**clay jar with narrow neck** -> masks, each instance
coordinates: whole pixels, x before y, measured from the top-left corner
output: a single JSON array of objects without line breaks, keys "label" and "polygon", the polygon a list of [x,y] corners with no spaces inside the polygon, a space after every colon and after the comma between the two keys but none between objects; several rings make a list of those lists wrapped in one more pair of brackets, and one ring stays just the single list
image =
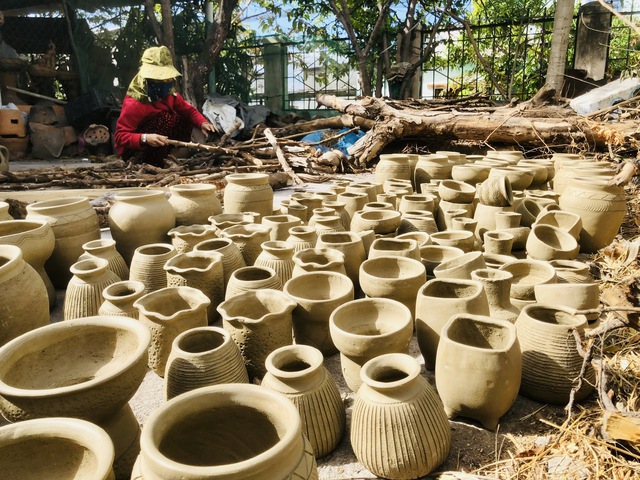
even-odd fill
[{"label": "clay jar with narrow neck", "polygon": [[106,287],[103,291],[103,295],[104,301],[98,311],[98,315],[103,316],[123,316],[138,319],[138,310],[133,306],[134,302],[144,295],[144,286],[143,282],[127,280],[114,283]]},{"label": "clay jar with narrow neck", "polygon": [[46,220],[51,226],[55,239],[55,246],[51,255],[45,264],[45,268],[55,288],[64,288],[72,275],[69,269],[83,252],[82,245],[89,241],[100,239],[99,219],[95,211],[90,205],[87,197],[71,197],[62,199],[37,202],[27,206],[27,220]]},{"label": "clay jar with narrow neck", "polygon": [[510,272],[502,270],[490,269],[479,269],[472,272],[471,275],[472,280],[479,281],[483,285],[489,305],[490,312],[490,316],[497,319],[504,320],[514,324],[519,314],[520,310],[511,303],[510,296],[510,289],[513,276]]},{"label": "clay jar with narrow neck", "polygon": [[205,294],[194,288],[186,286],[168,287],[146,294],[134,303],[134,307],[138,310],[140,323],[148,327],[152,334],[152,338],[149,348],[149,356],[148,365],[159,376],[164,376],[166,364],[174,340],[181,333],[192,328],[207,326],[207,311],[210,301]]},{"label": "clay jar with narrow neck", "polygon": [[342,373],[347,385],[353,392],[357,392],[361,385],[360,369],[368,360],[385,353],[407,353],[409,343],[413,334],[413,319],[408,308],[399,302],[384,298],[365,298],[348,302],[335,309],[330,316],[330,331],[333,342],[340,352],[340,357]]},{"label": "clay jar with narrow neck", "polygon": [[267,373],[260,385],[280,393],[292,401],[300,414],[303,431],[310,442],[316,457],[321,458],[332,452],[343,438],[346,428],[346,412],[336,383],[324,366],[322,353],[313,347],[305,345],[291,345],[274,350],[266,359]]},{"label": "clay jar with narrow neck", "polygon": [[418,292],[416,302],[416,331],[419,346],[425,361],[425,367],[432,371],[435,367],[436,355],[442,329],[453,315],[460,313],[470,313],[480,315],[489,315],[490,311],[488,301],[482,283],[468,279],[436,279],[427,282]]},{"label": "clay jar with narrow neck", "polygon": [[168,233],[172,244],[175,248],[178,254],[185,253],[192,251],[195,246],[200,243],[207,240],[218,238],[216,226],[208,225],[183,225],[172,229]]},{"label": "clay jar with narrow neck", "polygon": [[21,249],[14,245],[0,245],[0,287],[3,297],[2,304],[2,329],[0,329],[0,345],[3,345],[9,341],[31,330],[49,324],[50,319],[49,310],[49,301],[46,288],[43,281],[34,268],[24,261]]},{"label": "clay jar with narrow neck", "polygon": [[326,272],[304,273],[289,280],[285,285],[283,291],[297,303],[292,315],[294,338],[296,343],[314,346],[326,356],[336,354],[337,350],[331,338],[329,327],[329,319],[333,311],[338,307],[349,301],[354,300],[354,289],[353,284],[347,276],[336,272]]},{"label": "clay jar with narrow neck", "polygon": [[522,359],[515,326],[509,322],[479,315],[458,314],[453,316],[443,328],[441,333],[436,360],[436,386],[449,418],[461,416],[478,420],[486,429],[495,430],[501,417],[508,411],[516,399],[520,387],[522,371]]},{"label": "clay jar with narrow neck", "polygon": [[292,344],[292,312],[297,304],[287,295],[281,291],[270,289],[263,289],[245,292],[230,298],[218,306],[218,310],[223,320],[223,327],[229,332],[241,351],[251,379],[261,379],[266,372],[265,363],[267,355],[277,348]]},{"label": "clay jar with narrow neck", "polygon": [[173,208],[175,214],[177,226],[186,225],[200,225],[207,224],[210,216],[216,215],[222,213],[222,207],[216,195],[216,186],[208,184],[197,184],[187,184],[175,185],[170,187],[171,195],[169,202]]},{"label": "clay jar with narrow neck", "polygon": [[141,438],[141,453],[134,469],[132,478],[148,480],[285,480],[289,479],[318,480],[317,466],[311,447],[303,434],[300,417],[294,404],[280,393],[256,385],[228,384],[201,388],[176,397],[155,410],[146,423]]},{"label": "clay jar with narrow neck", "polygon": [[108,261],[100,258],[94,258],[94,259],[82,260],[72,265],[71,270],[74,276],[70,280],[65,293],[63,316],[64,320],[93,316],[97,315],[98,311],[104,300],[102,293],[105,287],[122,280],[108,268]]},{"label": "clay jar with narrow neck", "polygon": [[109,211],[109,224],[112,237],[116,242],[117,248],[127,263],[130,264],[135,251],[139,246],[155,243],[165,243],[169,241],[168,232],[175,227],[175,214],[163,191],[155,190],[134,190],[118,193],[115,197],[115,203]]},{"label": "clay jar with narrow neck", "polygon": [[47,290],[50,308],[54,307],[56,303],[56,294],[55,289],[45,269],[45,263],[49,258],[54,250],[55,244],[55,238],[50,225],[46,220],[14,220],[9,220],[0,222],[0,245],[14,245],[18,247],[22,250],[23,260],[33,267],[40,276]]},{"label": "clay jar with narrow neck", "polygon": [[129,278],[129,269],[123,258],[117,250],[116,247],[115,241],[111,239],[101,239],[85,243],[83,246],[85,253],[80,256],[78,260],[94,258],[101,258],[107,260],[109,264],[109,269],[118,276],[121,280],[125,280]]},{"label": "clay jar with narrow neck", "polygon": [[238,173],[226,175],[227,185],[224,190],[224,197],[223,204],[225,213],[257,212],[260,219],[265,216],[272,215],[273,211],[273,191],[269,183],[269,175],[261,173]]},{"label": "clay jar with narrow neck", "polygon": [[394,353],[381,355],[365,363],[361,371],[362,387],[358,390],[353,409],[351,423],[351,443],[355,454],[359,461],[374,474],[383,478],[396,479],[420,478],[430,473],[448,457],[451,441],[451,430],[442,403],[434,389],[420,373],[420,367],[417,361],[409,355]]}]

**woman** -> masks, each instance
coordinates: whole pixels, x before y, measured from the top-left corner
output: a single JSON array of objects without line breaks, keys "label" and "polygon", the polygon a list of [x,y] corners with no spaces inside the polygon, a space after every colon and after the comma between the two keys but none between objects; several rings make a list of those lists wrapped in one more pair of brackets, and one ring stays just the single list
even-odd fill
[{"label": "woman", "polygon": [[174,84],[176,77],[181,75],[173,66],[171,55],[167,47],[162,46],[147,49],[143,54],[139,71],[130,83],[116,127],[114,138],[116,151],[126,160],[134,157],[137,162],[159,166],[163,166],[163,160],[171,150],[168,140],[190,141],[192,128],[200,128],[204,135],[217,131],[214,126],[179,94],[175,91]]}]

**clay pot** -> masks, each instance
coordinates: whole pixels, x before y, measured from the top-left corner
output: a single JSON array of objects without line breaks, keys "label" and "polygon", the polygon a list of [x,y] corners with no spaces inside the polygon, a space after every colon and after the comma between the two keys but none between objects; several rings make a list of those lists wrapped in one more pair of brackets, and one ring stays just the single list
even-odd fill
[{"label": "clay pot", "polygon": [[270,228],[270,241],[286,241],[290,234],[289,230],[294,227],[302,225],[302,221],[297,217],[290,215],[281,215],[271,215],[263,217],[262,224]]},{"label": "clay pot", "polygon": [[486,264],[486,268],[496,270],[500,268],[501,266],[511,262],[517,259],[514,255],[506,255],[492,254],[482,253]]},{"label": "clay pot", "polygon": [[[440,230],[447,230],[447,219],[445,218],[445,214],[450,216],[449,222],[454,215],[448,212],[455,211],[457,216],[465,216],[471,218],[474,216],[475,209],[473,203],[462,204],[464,203],[456,203],[440,200],[438,207],[435,212],[436,218],[436,222]],[[464,214],[458,210],[465,210]]]},{"label": "clay pot", "polygon": [[475,243],[475,237],[473,232],[461,230],[458,231],[452,230],[437,232],[430,235],[432,241],[434,245],[449,246],[459,248],[465,252],[470,252],[473,250]]},{"label": "clay pot", "polygon": [[434,233],[438,231],[438,227],[436,223],[435,218],[432,212],[419,210],[411,210],[402,214],[400,224],[397,230],[398,235],[409,232],[414,232],[418,231],[430,234]]},{"label": "clay pot", "polygon": [[556,210],[552,211],[543,211],[537,218],[535,223],[541,225],[549,225],[560,229],[568,233],[575,238],[578,239],[582,228],[582,221],[580,216],[574,213],[562,211],[563,210]]},{"label": "clay pot", "polygon": [[119,277],[109,269],[108,261],[100,258],[94,258],[95,259],[82,260],[71,266],[71,271],[74,275],[69,282],[65,294],[63,313],[64,320],[93,316],[97,315],[98,311],[104,300],[102,293],[105,288],[114,283],[121,281]]},{"label": "clay pot", "polygon": [[280,210],[281,214],[286,215],[290,215],[299,219],[304,224],[306,223],[309,215],[307,206],[298,203],[292,200],[285,200],[287,199],[281,201],[280,206]]},{"label": "clay pot", "polygon": [[356,233],[361,231],[372,230],[377,234],[385,235],[386,234],[395,233],[400,224],[401,215],[400,212],[389,210],[373,210],[367,211],[363,210],[355,213],[351,222],[351,231]]},{"label": "clay pot", "polygon": [[396,195],[394,194],[382,193],[384,194],[378,194],[376,197],[377,202],[386,203],[390,203],[393,207],[393,209],[397,209],[398,205],[401,199]]},{"label": "clay pot", "polygon": [[377,202],[369,202],[365,205],[363,209],[364,211],[375,210],[395,210],[393,204],[385,202],[379,202],[375,201]]},{"label": "clay pot", "polygon": [[337,215],[331,215],[329,216],[321,216],[317,217],[315,223],[313,225],[318,235],[324,233],[339,232],[346,231],[342,223],[341,218]]},{"label": "clay pot", "polygon": [[272,268],[262,266],[252,266],[248,267],[243,267],[233,272],[226,289],[225,296],[225,301],[241,293],[254,290],[269,289],[282,290],[283,286],[280,278]]},{"label": "clay pot", "polygon": [[515,164],[523,158],[523,154],[521,151],[509,150],[496,150],[487,152],[486,157],[489,158],[494,158],[502,160],[507,160],[511,164]]},{"label": "clay pot", "polygon": [[354,213],[361,210],[364,208],[365,204],[369,202],[369,198],[368,194],[364,193],[358,193],[346,192],[338,195],[338,201],[345,204],[345,209],[348,214],[350,219],[353,219]]},{"label": "clay pot", "polygon": [[433,271],[440,263],[464,254],[465,252],[456,247],[451,247],[436,245],[427,245],[429,246],[420,247],[421,260],[426,269],[427,276],[433,277]]},{"label": "clay pot", "polygon": [[315,247],[317,242],[317,234],[315,228],[306,226],[297,226],[289,229],[289,235],[286,240],[288,243],[292,244],[294,248],[294,252],[299,252],[299,251]]},{"label": "clay pot", "polygon": [[130,272],[129,279],[142,282],[145,286],[145,294],[167,287],[167,280],[164,264],[178,253],[172,245],[163,243],[145,245],[137,248],[131,261]]},{"label": "clay pot", "polygon": [[207,240],[198,244],[194,247],[194,251],[207,253],[208,252],[216,252],[222,254],[222,262],[225,290],[233,273],[237,270],[246,266],[243,256],[238,247],[228,238],[220,238],[218,239]]},{"label": "clay pot", "polygon": [[292,278],[308,273],[313,273],[323,271],[340,273],[346,276],[345,261],[344,254],[338,250],[331,248],[310,248],[294,253],[292,258],[294,263]]},{"label": "clay pot", "polygon": [[419,248],[432,244],[430,236],[425,232],[421,232],[415,231],[417,232],[409,232],[395,236],[396,240],[413,240],[417,242]]},{"label": "clay pot", "polygon": [[375,183],[367,182],[358,182],[356,183],[350,183],[346,188],[346,192],[351,193],[366,193],[368,196],[370,202],[375,202],[377,193],[383,193],[382,186],[383,185]]},{"label": "clay pot", "polygon": [[406,195],[401,198],[398,207],[398,211],[405,213],[409,211],[418,210],[425,211],[429,211],[433,212],[435,209],[435,199],[433,196],[425,194],[415,194],[413,195]]},{"label": "clay pot", "polygon": [[472,163],[461,165],[454,165],[452,168],[451,176],[454,180],[464,182],[472,186],[474,186],[484,181],[488,178],[490,170],[489,166],[473,164]]},{"label": "clay pot", "polygon": [[309,440],[316,458],[324,457],[336,449],[343,437],[346,429],[346,411],[335,381],[324,366],[322,353],[313,347],[305,345],[290,345],[274,350],[266,359],[267,372],[260,386],[276,391],[290,399],[296,407],[300,415],[302,423],[302,431]]},{"label": "clay pot", "polygon": [[254,263],[255,266],[272,268],[275,271],[283,285],[292,277],[293,271],[295,264],[293,260],[293,256],[294,252],[293,245],[283,241],[267,241],[262,244],[262,252],[256,259]]},{"label": "clay pot", "polygon": [[441,201],[445,201],[453,203],[463,203],[461,204],[471,203],[475,196],[476,188],[462,181],[446,179],[439,183],[438,188],[439,196]]},{"label": "clay pot", "polygon": [[387,178],[394,178],[411,180],[413,175],[413,170],[407,155],[401,154],[381,154],[379,157],[379,161],[375,169],[375,182],[382,184]]},{"label": "clay pot", "polygon": [[[47,418],[30,420],[11,425],[0,427],[0,467],[5,478],[21,479],[38,478],[59,478],[85,480],[115,480],[112,466],[114,459],[114,447],[110,438],[103,429],[87,421],[70,418]],[[64,457],[64,461],[56,460]]]},{"label": "clay pot", "polygon": [[442,262],[434,268],[433,273],[436,278],[447,279],[470,279],[471,272],[480,268],[485,268],[486,266],[482,253],[473,251],[464,254]]},{"label": "clay pot", "polygon": [[402,304],[394,300],[383,298],[366,298],[348,302],[335,309],[330,316],[330,331],[332,340],[340,352],[341,367],[343,375],[347,385],[353,392],[357,392],[362,383],[360,372],[361,366],[374,357],[387,353],[407,353],[409,343],[413,333],[413,320],[410,310]]},{"label": "clay pot", "polygon": [[327,356],[335,354],[337,350],[331,338],[329,330],[329,318],[332,312],[341,305],[354,299],[354,289],[353,284],[349,278],[341,273],[320,271],[321,272],[306,273],[294,277],[285,284],[283,291],[297,303],[292,314],[294,336],[296,344],[303,344],[313,346]]},{"label": "clay pot", "polygon": [[420,252],[418,244],[415,240],[409,239],[387,238],[378,238],[372,242],[369,252],[369,259],[373,259],[381,257],[396,256],[404,257],[416,260],[420,260]]},{"label": "clay pot", "polygon": [[321,208],[323,199],[322,197],[316,195],[312,192],[295,192],[290,197],[290,204],[297,204],[302,205],[307,207],[306,214],[307,212],[307,219],[311,217],[312,213],[315,208]]},{"label": "clay pot", "polygon": [[255,223],[255,219],[257,215],[253,212],[247,212],[243,213],[223,213],[208,217],[209,223],[216,228],[217,235],[223,230],[230,227],[240,225],[245,225]]},{"label": "clay pot", "polygon": [[264,225],[256,224],[248,224],[230,227],[222,230],[220,234],[222,238],[229,238],[238,247],[247,266],[252,266],[258,256],[262,251],[262,243],[268,241],[270,229]]},{"label": "clay pot", "polygon": [[0,202],[0,221],[7,221],[14,220],[14,218],[9,214],[9,210],[10,206],[7,202],[1,201]]},{"label": "clay pot", "polygon": [[169,242],[168,231],[175,227],[175,214],[163,191],[155,190],[132,190],[118,193],[115,197],[116,203],[109,209],[109,224],[112,237],[116,241],[117,249],[129,265],[137,248],[144,245]]},{"label": "clay pot", "polygon": [[37,202],[27,206],[27,220],[32,221],[46,220],[50,225],[55,238],[55,245],[52,253],[45,264],[45,269],[55,288],[65,288],[72,275],[69,269],[83,252],[82,245],[89,241],[100,239],[100,233],[98,216],[86,197],[71,197],[62,199]]},{"label": "clay pot", "polygon": [[448,417],[452,419],[461,416],[478,420],[487,430],[495,430],[501,417],[508,411],[516,399],[520,387],[522,371],[522,359],[515,326],[509,322],[479,315],[457,314],[452,317],[443,328],[441,332],[436,361],[436,386]]},{"label": "clay pot", "polygon": [[180,394],[196,389],[214,385],[233,383],[249,383],[249,378],[240,351],[227,331],[218,327],[197,327],[183,332],[175,338],[167,361],[165,373],[164,394],[165,400],[169,400]]},{"label": "clay pot", "polygon": [[429,155],[420,155],[415,168],[414,179],[414,185],[420,185],[424,183],[428,183],[433,179],[444,179],[451,178],[451,174],[453,165],[449,163],[448,157],[445,155],[440,155],[433,154]]},{"label": "clay pot", "polygon": [[173,208],[175,214],[177,226],[186,225],[202,225],[207,223],[210,216],[216,215],[222,213],[222,207],[216,195],[216,185],[192,183],[194,184],[182,184],[169,187],[171,194],[169,202]]},{"label": "clay pot", "polygon": [[269,175],[261,173],[234,173],[226,176],[227,185],[224,190],[224,197],[223,201],[225,213],[255,212],[259,214],[258,220],[265,216],[272,215],[273,211],[273,191],[269,183]]},{"label": "clay pot", "polygon": [[[544,202],[530,198],[524,198],[519,204],[515,211],[522,215],[521,218],[520,223],[522,226],[531,227],[533,223],[535,223],[537,218],[541,213],[544,206]],[[550,203],[552,201],[547,201]]]},{"label": "clay pot", "polygon": [[587,397],[593,390],[595,379],[593,368],[588,361],[585,373],[581,372],[583,360],[578,351],[573,331],[583,334],[588,322],[583,315],[574,315],[574,310],[564,307],[554,306],[547,304],[534,304],[525,306],[515,324],[522,353],[522,382],[520,392],[526,396],[540,402],[564,405],[568,402],[573,386],[581,376],[584,380],[582,386],[575,394],[575,400],[579,401]]},{"label": "clay pot", "polygon": [[340,218],[341,223],[344,228],[344,232],[350,230],[350,226],[351,218],[350,214],[347,212],[345,203],[337,201],[328,201],[326,200],[322,202],[324,207],[333,209]]},{"label": "clay pot", "polygon": [[177,255],[168,260],[163,267],[166,272],[168,287],[175,287],[186,286],[195,288],[207,296],[210,302],[207,308],[207,318],[209,325],[218,319],[216,308],[224,299],[225,293],[223,266],[223,255],[217,252],[204,252],[196,251]]},{"label": "clay pot", "polygon": [[0,245],[0,290],[3,296],[2,305],[2,329],[0,329],[0,345],[3,345],[9,341],[33,329],[49,324],[50,319],[49,312],[49,298],[43,281],[34,268],[24,261],[21,249],[14,245]]},{"label": "clay pot", "polygon": [[398,256],[381,256],[383,257],[370,258],[361,264],[360,271],[360,284],[363,291],[369,298],[387,298],[398,301],[407,307],[413,316],[415,315],[416,296],[419,289],[426,281],[426,271],[424,266],[419,260]]},{"label": "clay pot", "polygon": [[351,232],[339,232],[337,233],[328,233],[320,235],[317,244],[317,248],[331,248],[341,251],[345,257],[345,268],[347,276],[353,281],[355,290],[359,290],[359,267],[366,258],[366,251],[362,239],[357,233]]},{"label": "clay pot", "polygon": [[512,251],[524,251],[526,247],[526,242],[530,233],[530,228],[519,226],[521,215],[520,213],[509,211],[498,211],[494,213],[495,225],[495,230],[507,233],[509,233],[514,236],[512,247]]},{"label": "clay pot", "polygon": [[490,176],[483,182],[477,186],[476,191],[479,203],[487,206],[502,207],[512,206],[513,202],[513,190],[510,180],[505,176],[500,175],[494,176]]},{"label": "clay pot", "polygon": [[472,280],[479,281],[483,286],[488,300],[491,318],[507,321],[514,324],[520,312],[520,310],[511,303],[510,296],[510,289],[513,276],[510,272],[502,270],[490,269],[478,269],[471,273]]},{"label": "clay pot", "polygon": [[134,469],[132,478],[144,480],[260,480],[264,479],[283,480],[288,479],[317,480],[318,476],[314,455],[308,441],[302,433],[300,415],[292,402],[281,394],[256,385],[228,384],[201,388],[176,397],[155,410],[146,422],[140,439],[141,453]]},{"label": "clay pot", "polygon": [[292,312],[297,304],[287,295],[279,290],[267,289],[262,289],[244,292],[226,300],[217,307],[223,319],[223,326],[231,335],[234,341],[239,347],[245,362],[250,379],[261,379],[266,372],[265,367],[265,362],[267,355],[277,348],[292,344]]},{"label": "clay pot", "polygon": [[558,283],[589,283],[593,281],[592,277],[589,270],[589,265],[583,262],[567,260],[553,260],[548,263],[555,269]]},{"label": "clay pot", "polygon": [[484,252],[489,254],[504,255],[510,255],[515,238],[513,234],[505,231],[493,230],[495,231],[486,231],[483,236],[483,240]]},{"label": "clay pot", "polygon": [[207,325],[207,311],[210,301],[205,294],[194,288],[185,286],[168,287],[146,294],[134,303],[134,307],[138,310],[140,323],[148,328],[152,335],[152,339],[149,348],[149,356],[148,365],[156,374],[162,377],[165,371],[167,360],[171,350],[172,343],[179,334],[190,329]]},{"label": "clay pot", "polygon": [[510,213],[514,210],[512,206],[502,207],[490,206],[479,203],[476,206],[473,217],[477,221],[476,232],[476,236],[479,238],[483,238],[483,236],[486,231],[501,230],[496,223],[496,218],[499,214],[506,213]]},{"label": "clay pot", "polygon": [[608,185],[607,180],[576,177],[572,179],[560,197],[559,204],[562,210],[577,214],[582,218],[582,229],[580,235],[580,251],[588,253],[594,252],[610,244],[618,233],[626,212],[626,202],[624,188],[620,186]]},{"label": "clay pot", "polygon": [[510,182],[513,190],[523,190],[529,187],[533,180],[533,172],[527,169],[520,169],[509,166],[510,167],[496,167],[492,168],[489,174],[489,178],[497,176],[505,176]]},{"label": "clay pot", "polygon": [[466,160],[466,155],[460,152],[454,151],[439,150],[435,152],[438,155],[443,155],[447,157],[450,164],[454,165],[457,164],[463,164]]},{"label": "clay pot", "polygon": [[556,274],[554,268],[546,262],[537,260],[515,260],[512,262],[504,265],[499,269],[511,273],[513,277],[510,292],[511,299],[528,301],[535,300],[534,287],[539,284],[556,283]]},{"label": "clay pot", "polygon": [[316,191],[315,190],[314,195],[321,198],[323,203],[323,207],[326,202],[333,202],[337,201],[337,193],[334,191]]},{"label": "clay pot", "polygon": [[527,240],[526,247],[527,254],[529,258],[546,261],[553,260],[572,260],[576,258],[580,247],[574,237],[559,228],[550,225],[536,224],[532,228]]},{"label": "clay pot", "polygon": [[369,361],[363,366],[361,374],[363,383],[357,394],[353,408],[351,424],[351,443],[357,459],[375,475],[390,479],[406,479],[423,477],[439,466],[448,456],[451,440],[451,430],[442,403],[435,391],[420,373],[420,367],[416,360],[407,355],[396,353],[379,356]]},{"label": "clay pot", "polygon": [[[442,211],[442,218],[444,222],[444,230],[455,230],[453,223],[454,220],[460,218],[467,218],[471,220],[469,210],[465,208],[457,209]],[[475,235],[475,229],[471,234]],[[475,222],[477,226],[477,221],[475,221]]]},{"label": "clay pot", "polygon": [[[4,417],[11,422],[56,416],[77,418],[89,421],[105,429],[115,446],[116,470],[122,478],[130,476],[131,466],[126,464],[128,456],[136,454],[139,425],[128,403],[142,382],[146,373],[147,353],[151,337],[149,330],[143,325],[128,318],[112,317],[88,317],[48,325],[27,333],[0,348],[0,409]],[[69,452],[65,450],[65,459]]]},{"label": "clay pot", "polygon": [[[334,209],[322,206],[324,207],[315,208],[312,213],[307,222],[308,226],[316,227],[316,223],[320,218],[325,217],[334,217],[338,216],[336,211]],[[340,220],[340,226],[342,223]]]},{"label": "clay pot", "polygon": [[116,247],[115,241],[111,239],[101,239],[85,243],[83,246],[85,253],[78,258],[81,260],[95,258],[101,258],[108,261],[108,268],[122,280],[125,280],[129,278],[129,269],[123,258],[117,250]]},{"label": "clay pot", "polygon": [[55,238],[50,225],[46,220],[12,220],[0,221],[0,245],[13,245],[19,247],[22,252],[23,260],[33,267],[41,278],[46,288],[49,301],[49,307],[52,308],[56,305],[56,293],[53,285],[45,269],[45,263],[49,258],[54,250],[55,244]]},{"label": "clay pot", "polygon": [[477,315],[489,315],[490,311],[488,301],[481,282],[468,279],[434,279],[426,282],[418,291],[416,298],[416,331],[419,346],[425,361],[425,367],[430,370],[434,370],[439,339],[442,329],[453,315],[460,313],[467,313]]},{"label": "clay pot", "polygon": [[98,316],[120,316],[138,319],[138,310],[133,306],[134,302],[144,295],[144,286],[143,282],[127,280],[113,283],[105,288],[102,293],[104,300],[98,311]]},{"label": "clay pot", "polygon": [[[558,283],[556,284],[548,284],[536,285],[534,289],[536,301],[543,304],[567,307],[577,310],[586,310],[597,309],[600,304],[600,298],[599,287],[597,283],[582,283],[578,284],[564,283]],[[584,315],[589,323],[593,322],[599,317],[597,313]]]},{"label": "clay pot", "polygon": [[210,225],[183,225],[172,229],[168,232],[168,236],[171,238],[171,242],[178,254],[188,253],[193,250],[196,245],[204,241],[217,238],[217,228]]}]

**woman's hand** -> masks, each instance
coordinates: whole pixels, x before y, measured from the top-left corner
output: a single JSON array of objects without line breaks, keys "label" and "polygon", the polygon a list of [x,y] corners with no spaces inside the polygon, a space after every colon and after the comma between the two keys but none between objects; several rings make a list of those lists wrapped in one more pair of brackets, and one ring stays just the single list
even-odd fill
[{"label": "woman's hand", "polygon": [[156,134],[146,134],[146,143],[143,143],[143,145],[148,145],[152,147],[161,147],[170,145],[169,144],[167,136]]},{"label": "woman's hand", "polygon": [[630,181],[635,174],[636,176],[637,170],[635,164],[631,162],[625,162],[619,172],[609,181],[609,185],[624,185]]},{"label": "woman's hand", "polygon": [[210,133],[221,133],[216,126],[209,122],[204,122],[200,127],[203,134],[204,134],[207,138]]}]

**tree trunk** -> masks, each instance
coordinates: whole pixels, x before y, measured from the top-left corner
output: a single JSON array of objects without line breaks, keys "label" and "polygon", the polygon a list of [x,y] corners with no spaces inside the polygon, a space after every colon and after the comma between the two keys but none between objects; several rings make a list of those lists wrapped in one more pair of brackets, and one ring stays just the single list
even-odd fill
[{"label": "tree trunk", "polygon": [[574,0],[557,0],[554,18],[554,23],[547,75],[546,85],[554,89],[558,96],[562,90],[570,35],[573,19]]}]

